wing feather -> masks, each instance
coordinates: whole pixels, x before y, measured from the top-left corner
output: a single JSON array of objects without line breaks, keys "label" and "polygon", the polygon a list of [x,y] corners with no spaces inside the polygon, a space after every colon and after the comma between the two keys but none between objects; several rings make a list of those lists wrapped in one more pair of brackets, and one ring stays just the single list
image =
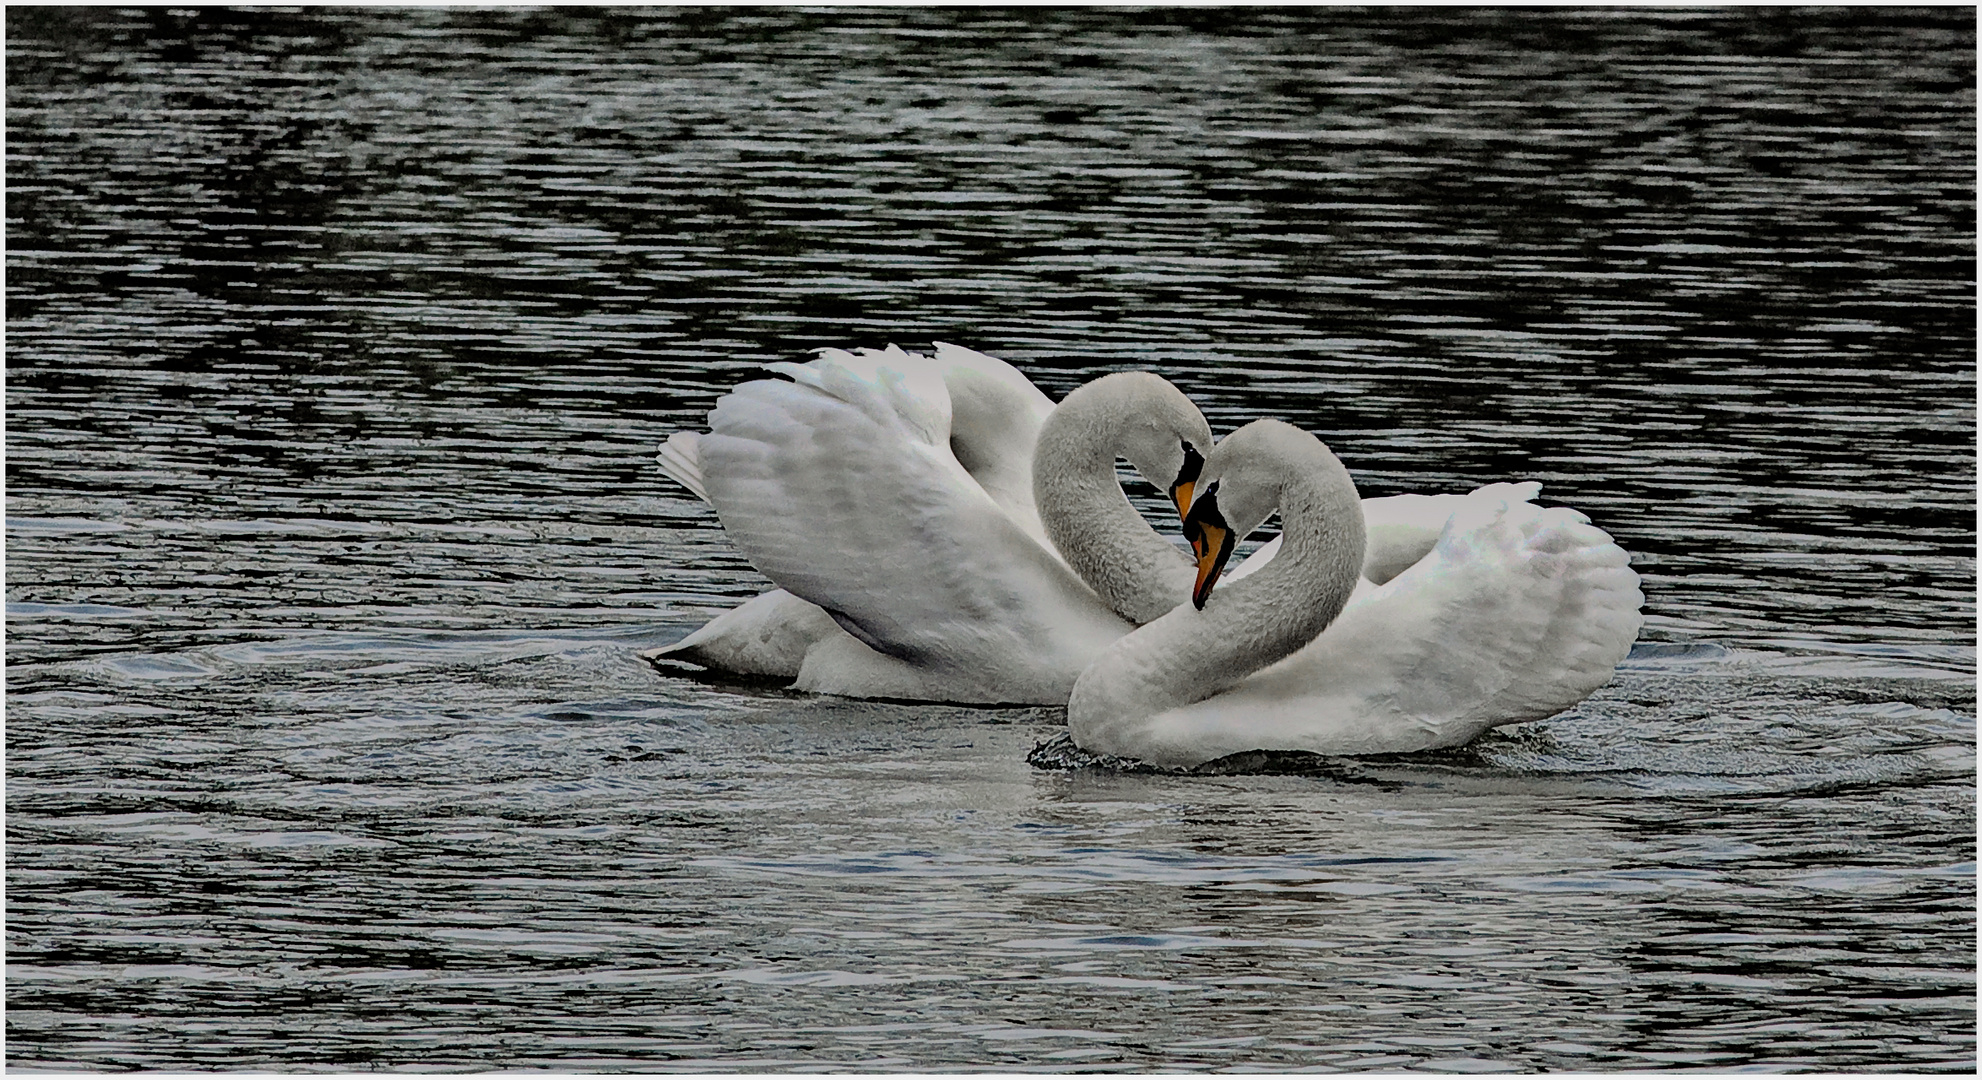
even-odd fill
[{"label": "wing feather", "polygon": [[660,448],[657,461],[665,474],[704,502],[708,501],[700,466],[699,443],[700,436],[695,432],[674,432]]},{"label": "wing feather", "polygon": [[705,487],[727,533],[753,564],[781,587],[827,610],[848,632],[884,653],[933,670],[972,673],[972,677],[1027,682],[1064,679],[1066,686],[1092,656],[1127,629],[1065,566],[998,507],[949,451],[949,403],[941,379],[911,363],[894,363],[887,352],[825,350],[811,364],[774,366],[795,381],[762,380],[742,385],[718,403],[699,449]]},{"label": "wing feather", "polygon": [[1213,701],[1177,710],[1158,726],[1181,733],[1223,732],[1235,751],[1243,741],[1262,747],[1348,753],[1394,752],[1461,744],[1492,726],[1542,718],[1569,707],[1606,682],[1638,634],[1642,597],[1625,553],[1573,509],[1535,507],[1518,488],[1486,497],[1460,496],[1430,552],[1384,584],[1360,586],[1342,613],[1311,645],[1260,671]]}]

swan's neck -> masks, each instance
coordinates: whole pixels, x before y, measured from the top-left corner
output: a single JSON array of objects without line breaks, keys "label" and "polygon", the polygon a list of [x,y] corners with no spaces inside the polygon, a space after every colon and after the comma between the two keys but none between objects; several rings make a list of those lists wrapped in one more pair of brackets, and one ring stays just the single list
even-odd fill
[{"label": "swan's neck", "polygon": [[1343,467],[1329,455],[1330,469],[1292,473],[1283,484],[1280,512],[1283,524],[1280,553],[1260,570],[1217,591],[1202,611],[1192,611],[1199,641],[1196,677],[1189,690],[1179,687],[1180,697],[1201,701],[1305,646],[1336,619],[1358,582],[1366,544],[1365,525],[1357,492]]},{"label": "swan's neck", "polygon": [[1154,531],[1129,501],[1117,477],[1115,462],[1132,416],[1128,401],[1102,396],[1071,397],[1050,414],[1041,429],[1033,460],[1032,491],[1044,530],[1070,566],[1118,614],[1136,625],[1150,622],[1188,600],[1192,579],[1189,559],[1181,550]]},{"label": "swan's neck", "polygon": [[1186,604],[1121,640],[1082,674],[1069,704],[1069,723],[1080,745],[1107,753],[1123,733],[1171,709],[1209,699],[1310,643],[1338,616],[1356,586],[1364,554],[1365,530],[1358,493],[1341,463],[1323,449],[1324,462],[1289,462],[1281,481],[1282,552],[1259,571],[1218,588],[1201,611]]}]

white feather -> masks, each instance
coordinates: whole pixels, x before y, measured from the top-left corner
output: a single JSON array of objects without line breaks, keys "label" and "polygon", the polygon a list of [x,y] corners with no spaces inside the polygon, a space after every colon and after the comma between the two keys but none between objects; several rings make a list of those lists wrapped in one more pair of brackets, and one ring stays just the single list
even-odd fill
[{"label": "white feather", "polygon": [[810,364],[775,367],[801,381],[766,380],[745,384],[719,402],[699,447],[705,487],[726,531],[753,565],[791,593],[825,609],[864,649],[827,639],[833,648],[806,659],[798,676],[798,688],[863,696],[892,696],[964,701],[1059,702],[1087,662],[1128,628],[1047,548],[1001,508],[957,461],[949,446],[949,399],[941,379],[887,354],[829,351]]}]

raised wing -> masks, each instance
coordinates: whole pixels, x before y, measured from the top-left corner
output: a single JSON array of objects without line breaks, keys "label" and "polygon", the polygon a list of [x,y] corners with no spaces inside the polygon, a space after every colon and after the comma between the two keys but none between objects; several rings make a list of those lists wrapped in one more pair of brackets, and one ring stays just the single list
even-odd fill
[{"label": "raised wing", "polygon": [[950,398],[952,415],[950,447],[960,464],[1024,530],[1056,554],[1039,520],[1032,488],[1033,459],[1040,428],[1055,405],[1020,372],[1002,360],[961,347],[940,342],[935,344],[934,369],[940,373]]},{"label": "raised wing", "polygon": [[1512,483],[1494,483],[1463,494],[1418,495],[1412,494],[1364,500],[1363,505],[1367,538],[1364,576],[1377,585],[1388,581],[1430,554],[1454,516],[1467,506],[1482,507],[1486,513],[1501,505],[1530,502],[1539,495],[1541,485],[1535,481]]},{"label": "raised wing", "polygon": [[[767,366],[801,383],[825,377],[817,368],[822,364],[876,385],[882,368],[897,373],[923,408],[935,411],[913,419],[928,429],[948,425],[950,449],[961,465],[1005,512],[1042,543],[1048,543],[1039,521],[1031,489],[1032,458],[1040,426],[1055,405],[1011,364],[974,350],[938,342],[933,358],[906,352],[893,344],[884,349],[816,349],[819,360],[807,365],[775,364]],[[701,470],[698,432],[676,432],[661,446],[657,459],[664,474],[706,502]]]},{"label": "raised wing", "polygon": [[825,351],[812,363],[772,365],[796,381],[764,380],[745,384],[720,401],[698,446],[703,485],[729,536],[758,569],[793,594],[822,607],[848,632],[877,651],[928,670],[956,672],[993,683],[1071,682],[1088,660],[1127,629],[1062,563],[996,504],[951,453],[949,395],[940,374],[908,360],[893,364],[886,353]]},{"label": "raised wing", "polygon": [[[1493,483],[1463,494],[1405,495],[1365,499],[1362,503],[1366,533],[1363,577],[1375,585],[1386,583],[1431,553],[1451,519],[1465,507],[1474,506],[1486,513],[1501,505],[1528,502],[1539,496],[1540,482]],[[1280,537],[1272,538],[1226,575],[1225,582],[1236,581],[1255,572],[1271,561],[1279,553]]]},{"label": "raised wing", "polygon": [[[1536,507],[1511,488],[1504,498],[1466,497],[1445,523],[1430,552],[1383,585],[1362,584],[1341,614],[1316,641],[1215,699],[1221,711],[1248,718],[1248,737],[1275,749],[1325,746],[1338,753],[1398,752],[1463,743],[1491,726],[1542,718],[1576,703],[1607,681],[1637,635],[1642,598],[1624,552],[1575,510]],[[1208,723],[1193,713],[1188,722]]]},{"label": "raised wing", "polygon": [[1547,622],[1532,649],[1503,690],[1461,722],[1487,726],[1548,716],[1573,706],[1610,681],[1618,664],[1627,656],[1642,626],[1643,596],[1638,575],[1630,567],[1627,553],[1582,514],[1564,506],[1528,514],[1515,522],[1523,534],[1525,580],[1554,584]]}]

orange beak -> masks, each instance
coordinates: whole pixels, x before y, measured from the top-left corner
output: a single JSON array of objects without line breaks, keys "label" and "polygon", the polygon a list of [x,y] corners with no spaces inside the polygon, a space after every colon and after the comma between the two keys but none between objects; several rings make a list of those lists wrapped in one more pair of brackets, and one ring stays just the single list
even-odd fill
[{"label": "orange beak", "polygon": [[1192,505],[1197,481],[1200,477],[1205,463],[1204,457],[1187,441],[1182,443],[1183,460],[1176,477],[1170,488],[1170,495],[1181,520],[1186,518]]},{"label": "orange beak", "polygon": [[1229,529],[1220,524],[1204,520],[1187,522],[1186,534],[1190,539],[1197,564],[1197,574],[1192,593],[1192,602],[1196,608],[1202,609],[1232,553],[1235,539]]},{"label": "orange beak", "polygon": [[1187,517],[1195,486],[1195,481],[1184,481],[1176,484],[1172,487],[1170,494],[1180,519]]}]

